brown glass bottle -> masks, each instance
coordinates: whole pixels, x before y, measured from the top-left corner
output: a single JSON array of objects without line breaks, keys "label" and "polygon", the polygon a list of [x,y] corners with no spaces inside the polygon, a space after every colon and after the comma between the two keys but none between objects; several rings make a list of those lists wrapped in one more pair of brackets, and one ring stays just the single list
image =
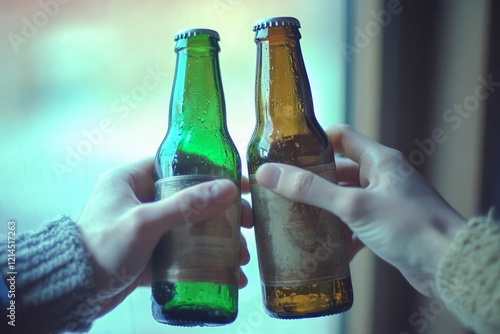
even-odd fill
[{"label": "brown glass bottle", "polygon": [[247,154],[251,185],[257,247],[264,302],[267,313],[273,317],[289,319],[322,316],[344,312],[352,307],[353,295],[349,268],[340,220],[325,210],[287,200],[258,185],[255,180],[255,173],[260,166],[269,162],[278,162],[307,169],[335,183],[336,175],[333,149],[328,137],[315,118],[311,92],[300,46],[300,23],[296,18],[278,17],[258,21],[255,25],[257,50],[256,95],[256,108],[257,124],[250,143]]}]

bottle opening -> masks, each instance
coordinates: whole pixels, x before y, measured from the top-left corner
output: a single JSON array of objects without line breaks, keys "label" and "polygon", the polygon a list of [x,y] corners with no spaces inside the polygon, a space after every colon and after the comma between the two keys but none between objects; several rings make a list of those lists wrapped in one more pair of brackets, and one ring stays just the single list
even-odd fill
[{"label": "bottle opening", "polygon": [[258,30],[272,27],[283,26],[291,26],[299,28],[301,27],[299,20],[293,17],[270,17],[272,18],[267,18],[259,20],[255,23],[253,27],[253,31],[258,31]]},{"label": "bottle opening", "polygon": [[175,41],[177,41],[181,39],[185,39],[189,37],[196,36],[204,35],[212,37],[218,41],[220,41],[220,37],[218,33],[218,32],[215,31],[210,29],[200,28],[189,28],[191,29],[186,29],[178,31],[175,35],[174,40]]}]

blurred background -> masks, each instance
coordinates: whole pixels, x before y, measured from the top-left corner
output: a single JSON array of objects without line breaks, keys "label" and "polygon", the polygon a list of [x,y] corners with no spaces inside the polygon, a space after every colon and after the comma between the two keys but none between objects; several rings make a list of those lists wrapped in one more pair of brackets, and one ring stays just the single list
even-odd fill
[{"label": "blurred background", "polygon": [[[217,30],[221,36],[220,62],[226,101],[228,127],[243,160],[255,121],[254,100],[255,58],[252,25],[257,19],[272,16],[295,16],[302,22],[302,47],[312,89],[317,118],[323,126],[346,122],[365,134],[402,151],[408,158],[458,211],[467,217],[484,212],[500,201],[500,153],[499,86],[500,76],[498,43],[493,43],[499,32],[499,4],[493,0],[420,0],[275,0],[170,0],[166,1],[96,0],[82,1],[60,0],[16,1],[0,0],[0,222],[17,219],[19,232],[35,228],[47,219],[61,213],[77,218],[88,198],[98,175],[110,167],[154,154],[167,130],[168,107],[175,63],[173,36],[178,29],[204,27]],[[310,320],[280,321],[267,317],[262,310],[253,231],[245,231],[253,259],[245,269],[251,284],[241,292],[240,313],[236,323],[220,328],[200,329],[166,327],[153,321],[150,309],[150,289],[139,289],[114,311],[96,321],[90,333],[274,333],[382,333],[386,334],[431,333],[468,333],[439,301],[422,297],[411,288],[397,271],[364,249],[351,264],[355,296],[354,308],[343,315]],[[145,86],[143,82],[152,78],[155,84]]]}]

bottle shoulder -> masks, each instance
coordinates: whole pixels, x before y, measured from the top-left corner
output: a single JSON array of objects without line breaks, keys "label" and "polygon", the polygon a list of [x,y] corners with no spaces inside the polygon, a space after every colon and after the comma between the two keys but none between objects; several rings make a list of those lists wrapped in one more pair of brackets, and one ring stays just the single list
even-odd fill
[{"label": "bottle shoulder", "polygon": [[268,162],[276,162],[283,163],[305,168],[334,162],[334,156],[332,146],[327,136],[320,134],[304,134],[292,136],[288,138],[282,138],[278,140],[273,139],[272,136],[264,135],[254,134],[249,146],[247,153],[248,162],[251,170],[255,170],[261,165]]},{"label": "bottle shoulder", "polygon": [[157,179],[171,176],[190,175],[203,175],[221,177],[226,177],[239,180],[241,177],[241,160],[238,152],[230,137],[220,135],[208,136],[203,139],[191,136],[171,136],[167,135],[156,153],[155,171]]}]

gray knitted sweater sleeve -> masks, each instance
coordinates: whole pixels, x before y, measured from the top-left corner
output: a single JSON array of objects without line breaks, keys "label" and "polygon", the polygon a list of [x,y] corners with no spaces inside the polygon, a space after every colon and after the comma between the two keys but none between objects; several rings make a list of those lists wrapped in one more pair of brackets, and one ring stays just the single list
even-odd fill
[{"label": "gray knitted sweater sleeve", "polygon": [[[39,229],[17,235],[15,245],[16,270],[15,293],[16,317],[14,333],[55,333],[67,331],[88,331],[92,322],[97,316],[99,309],[96,297],[96,289],[92,276],[93,272],[90,263],[90,256],[83,243],[82,237],[76,224],[69,218],[64,216],[57,219],[41,225]],[[7,259],[7,240],[0,240],[0,259]],[[10,278],[5,274],[10,271],[5,260],[0,262],[1,273],[4,279]]]},{"label": "gray knitted sweater sleeve", "polygon": [[448,308],[456,314],[463,324],[480,334],[500,334],[500,223],[493,219],[493,209],[487,217],[476,217],[470,220],[463,229],[459,231],[442,260],[438,268],[437,281],[438,294]]}]

